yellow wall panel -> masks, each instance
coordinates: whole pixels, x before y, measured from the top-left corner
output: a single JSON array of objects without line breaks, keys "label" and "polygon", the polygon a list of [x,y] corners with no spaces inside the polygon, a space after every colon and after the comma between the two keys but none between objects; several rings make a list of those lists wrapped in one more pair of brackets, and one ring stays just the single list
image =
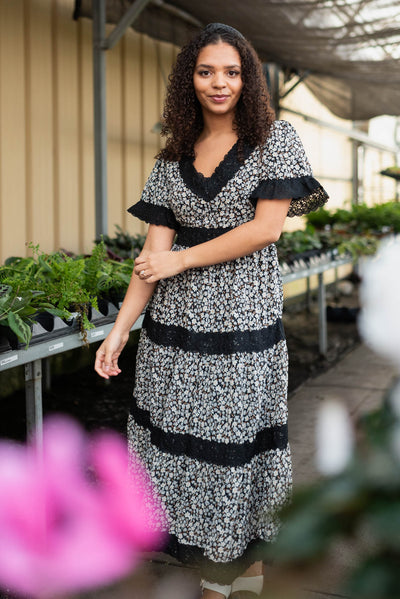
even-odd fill
[{"label": "yellow wall panel", "polygon": [[146,180],[154,164],[154,158],[159,150],[159,135],[153,132],[154,127],[160,119],[158,70],[156,50],[153,40],[146,36],[142,36],[142,48],[143,62],[141,86],[143,97],[143,178],[143,182]]},{"label": "yellow wall panel", "polygon": [[139,201],[142,188],[143,159],[142,150],[142,113],[143,109],[141,89],[138,83],[141,79],[142,61],[142,47],[140,35],[130,30],[124,38],[125,49],[124,56],[124,99],[125,145],[125,167],[124,171],[125,181],[125,189],[124,204],[121,221],[123,228],[131,233],[142,233],[145,228],[141,221],[126,212],[126,208]]},{"label": "yellow wall panel", "polygon": [[82,221],[81,228],[80,251],[89,252],[92,248],[95,235],[95,211],[94,168],[93,111],[93,80],[92,37],[92,22],[82,18],[78,24],[78,61],[79,93],[78,99],[79,121],[79,192],[80,212]]},{"label": "yellow wall panel", "polygon": [[80,229],[82,225],[79,202],[78,171],[78,84],[77,23],[72,21],[70,8],[63,2],[56,2],[56,11],[53,35],[55,35],[55,60],[56,70],[54,74],[57,93],[55,108],[56,112],[58,175],[58,216],[56,243],[56,248],[60,247],[74,251],[79,250]]},{"label": "yellow wall panel", "polygon": [[[108,169],[107,167],[108,187],[108,230],[109,234],[113,234],[114,230],[114,225],[121,222],[121,216],[123,208],[122,201],[122,176],[123,172],[122,139],[123,134],[122,123],[122,44],[120,43],[106,53],[107,77],[107,140],[108,146],[107,151]],[[107,28],[108,33],[112,30]]]},{"label": "yellow wall panel", "polygon": [[33,4],[26,1],[25,6],[28,26],[25,33],[26,53],[26,60],[25,67],[27,74],[27,103],[26,107],[28,136],[27,159],[29,163],[28,171],[30,174],[27,188],[28,240],[35,244],[39,243],[42,250],[48,252],[53,251],[55,242],[54,215],[53,141],[53,116],[52,71],[52,3],[44,2]]},{"label": "yellow wall panel", "polygon": [[26,214],[26,146],[25,114],[26,100],[24,56],[24,4],[22,0],[5,1],[1,0],[0,5],[0,257],[1,261],[11,255],[20,255],[25,253],[26,230],[27,221]]},{"label": "yellow wall panel", "polygon": [[[72,20],[74,0],[0,0],[0,260],[11,254],[25,255],[25,241],[32,241],[46,251],[53,251],[61,247],[77,252],[91,251],[95,232],[93,109],[93,74],[92,21],[84,18],[77,22]],[[147,226],[127,213],[126,209],[138,200],[160,146],[160,138],[154,128],[160,120],[165,92],[165,81],[176,54],[176,47],[150,39],[129,29],[115,48],[106,52],[107,74],[107,103],[109,233],[114,234],[114,225],[118,224],[131,232],[145,232]]]},{"label": "yellow wall panel", "polygon": [[[159,95],[160,109],[160,114],[162,116],[168,82],[168,78],[175,60],[175,50],[173,46],[164,42],[160,42],[158,47],[159,49],[158,53],[159,69],[159,81],[160,91]],[[164,145],[165,141],[164,139],[161,139],[161,145]]]}]

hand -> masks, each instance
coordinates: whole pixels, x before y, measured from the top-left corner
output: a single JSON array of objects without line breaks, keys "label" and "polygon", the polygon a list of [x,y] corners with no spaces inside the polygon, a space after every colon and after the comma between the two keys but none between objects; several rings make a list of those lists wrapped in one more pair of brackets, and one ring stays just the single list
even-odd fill
[{"label": "hand", "polygon": [[107,379],[111,376],[116,376],[122,371],[118,366],[118,359],[129,337],[129,333],[125,335],[122,335],[117,332],[112,330],[96,352],[96,357],[94,369],[103,378]]},{"label": "hand", "polygon": [[162,279],[170,277],[184,271],[185,267],[182,256],[182,252],[170,251],[161,251],[157,252],[146,252],[141,254],[135,261],[134,273],[147,283],[153,283]]}]

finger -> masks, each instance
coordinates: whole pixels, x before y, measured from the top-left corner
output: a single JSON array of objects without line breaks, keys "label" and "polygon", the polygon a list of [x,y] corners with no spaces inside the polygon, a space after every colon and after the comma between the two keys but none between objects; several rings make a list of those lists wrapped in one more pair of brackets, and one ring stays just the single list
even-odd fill
[{"label": "finger", "polygon": [[115,360],[112,365],[112,370],[110,374],[115,375],[116,375],[122,372],[118,365],[117,360]]},{"label": "finger", "polygon": [[104,353],[96,353],[95,365],[95,369],[97,368],[101,368],[104,360]]},{"label": "finger", "polygon": [[96,360],[94,368],[97,373],[97,374],[103,378],[108,379],[109,377],[109,375],[105,372],[104,371],[100,363]]},{"label": "finger", "polygon": [[144,257],[137,257],[135,260],[134,265],[135,263],[135,267],[139,265],[141,265],[146,262],[146,258]]},{"label": "finger", "polygon": [[94,368],[95,370],[102,378],[109,379],[110,376],[117,376],[121,371],[118,365],[118,356],[113,358],[113,354],[107,354],[105,350],[100,347],[96,353],[96,358]]},{"label": "finger", "polygon": [[139,272],[139,278],[143,280],[147,280],[148,278],[152,276],[151,272],[147,270],[143,269],[142,268]]},{"label": "finger", "polygon": [[141,278],[144,278],[144,274],[146,271],[145,265],[142,265],[138,267],[135,267],[134,272],[135,270],[135,274]]}]

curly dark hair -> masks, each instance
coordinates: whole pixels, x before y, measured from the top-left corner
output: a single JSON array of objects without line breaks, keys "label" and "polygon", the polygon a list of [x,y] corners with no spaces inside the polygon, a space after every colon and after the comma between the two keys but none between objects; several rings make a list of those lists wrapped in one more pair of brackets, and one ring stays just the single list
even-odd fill
[{"label": "curly dark hair", "polygon": [[180,160],[184,156],[194,157],[194,145],[203,129],[203,118],[201,106],[196,96],[193,83],[193,75],[200,50],[210,44],[216,44],[221,41],[229,44],[237,50],[241,59],[241,74],[243,85],[242,92],[235,110],[234,126],[238,136],[238,157],[243,161],[243,150],[245,143],[253,147],[266,143],[275,116],[270,104],[265,78],[262,71],[262,65],[251,43],[237,30],[229,26],[217,23],[213,23],[204,28],[199,34],[182,48],[170,75],[163,115],[161,135],[167,137],[166,145],[156,157],[170,161]]}]

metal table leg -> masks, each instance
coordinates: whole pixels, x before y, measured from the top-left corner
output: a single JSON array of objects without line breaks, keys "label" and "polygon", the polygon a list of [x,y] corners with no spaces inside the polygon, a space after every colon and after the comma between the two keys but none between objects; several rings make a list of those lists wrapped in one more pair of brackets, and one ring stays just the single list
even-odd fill
[{"label": "metal table leg", "polygon": [[311,291],[310,276],[306,277],[306,285],[307,283],[306,292],[306,308],[308,313],[311,313]]},{"label": "metal table leg", "polygon": [[326,296],[324,283],[323,278],[323,273],[318,273],[318,307],[319,315],[318,313],[319,321],[319,348],[321,355],[326,356],[328,347],[327,334],[326,305]]},{"label": "metal table leg", "polygon": [[27,433],[28,438],[35,437],[38,449],[42,448],[43,436],[43,419],[42,396],[42,368],[41,359],[37,359],[25,365],[25,381],[26,403]]}]

